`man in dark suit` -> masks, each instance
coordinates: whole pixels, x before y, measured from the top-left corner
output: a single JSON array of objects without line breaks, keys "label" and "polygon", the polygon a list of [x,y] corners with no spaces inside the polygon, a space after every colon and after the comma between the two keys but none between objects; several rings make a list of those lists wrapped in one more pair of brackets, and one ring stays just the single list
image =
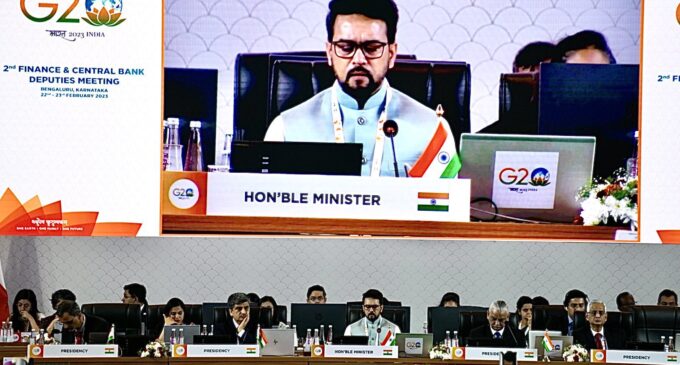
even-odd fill
[{"label": "man in dark suit", "polygon": [[606,306],[604,302],[599,300],[594,300],[588,304],[586,315],[586,320],[589,324],[588,327],[579,329],[574,332],[574,343],[584,346],[587,350],[596,349],[624,349],[625,341],[622,333],[613,329],[607,329],[605,333],[604,326],[607,320]]},{"label": "man in dark suit", "polygon": [[566,293],[563,304],[565,309],[564,314],[556,317],[551,317],[545,326],[550,330],[558,330],[562,332],[562,334],[572,336],[575,329],[574,326],[574,312],[584,312],[588,303],[588,298],[585,293],[577,289],[573,289]]},{"label": "man in dark suit", "polygon": [[[57,305],[56,312],[56,316],[58,320],[63,326],[63,332],[62,336],[64,343],[73,341],[77,343],[85,343],[89,342],[90,333],[106,333],[110,331],[110,326],[108,322],[102,318],[92,315],[87,315],[82,312],[78,304],[73,301],[62,301]],[[72,333],[74,336],[66,336],[67,333]]]},{"label": "man in dark suit", "polygon": [[235,293],[230,295],[227,302],[229,314],[229,318],[224,322],[215,324],[215,335],[227,336],[227,343],[232,344],[256,344],[257,320],[250,321],[250,304],[248,296],[243,293]]},{"label": "man in dark suit", "polygon": [[487,312],[487,319],[489,324],[478,327],[471,330],[468,336],[468,346],[471,345],[501,347],[525,347],[525,336],[510,326],[509,318],[510,314],[507,304],[501,300],[497,300],[491,304]]}]

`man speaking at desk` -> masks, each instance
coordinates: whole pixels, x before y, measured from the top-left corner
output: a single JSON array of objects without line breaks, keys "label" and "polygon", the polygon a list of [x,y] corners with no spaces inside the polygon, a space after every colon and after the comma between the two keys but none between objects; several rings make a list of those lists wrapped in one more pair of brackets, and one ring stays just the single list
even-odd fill
[{"label": "man speaking at desk", "polygon": [[328,39],[326,50],[329,65],[333,68],[336,80],[332,86],[303,103],[282,113],[272,122],[265,136],[266,141],[363,143],[362,176],[404,176],[404,168],[412,177],[455,177],[460,166],[454,139],[447,122],[432,110],[396,89],[391,88],[385,77],[389,69],[394,67],[397,53],[396,30],[398,19],[398,8],[392,0],[332,0],[329,4],[329,13],[326,20]]}]

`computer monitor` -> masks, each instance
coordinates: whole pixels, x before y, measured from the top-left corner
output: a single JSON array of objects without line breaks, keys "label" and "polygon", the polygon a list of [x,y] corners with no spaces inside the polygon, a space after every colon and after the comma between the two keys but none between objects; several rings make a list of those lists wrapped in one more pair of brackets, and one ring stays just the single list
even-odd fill
[{"label": "computer monitor", "polygon": [[[173,117],[180,118],[180,143],[186,146],[190,133],[189,123],[194,120],[202,122],[201,127],[203,157],[206,166],[214,164],[215,158],[217,99],[218,70],[212,69],[178,68],[164,68],[164,119]],[[182,149],[185,156],[187,148]]]},{"label": "computer monitor", "polygon": [[539,85],[539,134],[546,135],[585,136],[594,136],[598,140],[595,157],[594,175],[600,177],[609,177],[616,168],[626,167],[626,160],[631,157],[636,146],[635,132],[638,128],[639,65],[614,65],[568,64],[549,63],[541,65]]},{"label": "computer monitor", "polygon": [[297,334],[299,338],[305,338],[307,329],[311,329],[313,335],[313,330],[323,325],[328,332],[328,325],[333,325],[333,338],[342,336],[347,325],[346,320],[346,304],[319,304],[291,303],[291,324],[296,326],[297,330]]},{"label": "computer monitor", "polygon": [[473,306],[463,306],[459,307],[428,307],[428,331],[433,334],[433,339],[435,344],[442,342],[445,338],[445,334],[447,330],[453,335],[454,331],[459,331],[460,327],[460,312],[486,312],[488,308]]},{"label": "computer monitor", "polygon": [[305,174],[330,175],[340,175],[361,176],[363,145],[359,143],[325,143],[303,142],[272,142],[250,141],[236,141],[232,143],[231,158],[231,172],[258,173]]}]

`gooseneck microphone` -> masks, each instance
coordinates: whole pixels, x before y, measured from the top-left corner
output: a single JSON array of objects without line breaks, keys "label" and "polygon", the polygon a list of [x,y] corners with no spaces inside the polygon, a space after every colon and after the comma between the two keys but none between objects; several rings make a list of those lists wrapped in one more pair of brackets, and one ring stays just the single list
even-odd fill
[{"label": "gooseneck microphone", "polygon": [[375,345],[378,346],[380,346],[380,339],[381,327],[378,326],[376,330],[377,334],[376,335]]},{"label": "gooseneck microphone", "polygon": [[[505,326],[507,330],[509,330],[510,333],[514,341],[515,345],[519,347],[520,345],[520,344],[517,338],[514,333],[512,326],[512,323],[509,321],[505,321],[506,325]],[[526,346],[526,343],[525,344]]]},{"label": "gooseneck microphone", "polygon": [[383,131],[386,137],[389,137],[391,140],[393,155],[395,177],[399,177],[398,165],[397,161],[395,148],[394,139],[398,132],[398,127],[397,123],[393,120],[387,120],[383,125]]}]

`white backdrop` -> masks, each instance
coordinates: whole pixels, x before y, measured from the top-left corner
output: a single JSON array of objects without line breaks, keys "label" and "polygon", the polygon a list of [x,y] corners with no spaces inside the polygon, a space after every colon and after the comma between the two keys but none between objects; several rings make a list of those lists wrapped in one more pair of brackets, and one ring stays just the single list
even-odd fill
[{"label": "white backdrop", "polygon": [[[400,13],[397,36],[400,53],[413,53],[419,59],[464,61],[470,64],[472,70],[471,125],[473,133],[498,119],[498,86],[500,73],[509,72],[516,52],[524,45],[533,41],[557,41],[565,36],[584,29],[598,30],[605,34],[619,63],[639,64],[640,14],[640,0],[396,0]],[[211,68],[219,70],[218,129],[218,146],[223,145],[223,135],[232,129],[234,61],[238,53],[283,51],[322,50],[326,39],[325,18],[328,0],[165,0],[166,9],[165,26],[165,61],[167,67]]]},{"label": "white backdrop", "polygon": [[123,285],[139,281],[147,286],[150,303],[163,303],[173,296],[179,296],[188,303],[207,301],[224,301],[234,291],[256,292],[260,295],[272,295],[281,304],[304,301],[307,287],[318,282],[327,288],[329,301],[340,302],[360,299],[363,292],[370,288],[379,288],[390,300],[399,300],[412,307],[411,330],[419,330],[426,315],[426,307],[437,305],[444,291],[457,291],[466,305],[487,305],[494,299],[507,299],[512,309],[519,295],[544,295],[553,303],[561,303],[565,292],[572,288],[581,288],[593,298],[601,298],[615,310],[615,295],[624,290],[632,292],[640,304],[654,304],[661,289],[669,287],[677,291],[680,252],[676,247],[663,245],[506,242],[476,242],[441,240],[306,238],[97,238],[4,238],[0,239],[0,257],[11,299],[19,288],[31,288],[36,291],[41,309],[49,312],[47,297],[55,290],[64,287],[72,289],[82,303],[100,301],[120,301]]}]

